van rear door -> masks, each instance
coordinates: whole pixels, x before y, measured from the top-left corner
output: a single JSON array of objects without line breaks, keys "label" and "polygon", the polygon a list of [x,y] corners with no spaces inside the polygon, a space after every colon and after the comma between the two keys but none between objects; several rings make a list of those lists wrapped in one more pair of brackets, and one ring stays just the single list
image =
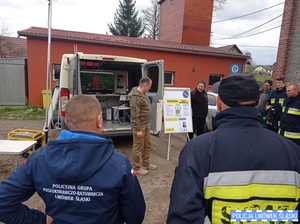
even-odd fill
[{"label": "van rear door", "polygon": [[[69,62],[70,69],[69,76],[69,91],[71,95],[72,96],[77,95],[81,93],[81,86],[79,82],[79,73],[80,69],[79,64],[79,56],[77,52],[75,55],[75,57],[71,58]],[[79,90],[80,87],[80,92]]]},{"label": "van rear door", "polygon": [[147,95],[148,95],[149,98],[151,103],[151,113],[152,115],[150,125],[150,129],[152,134],[155,135],[159,135],[161,131],[162,127],[162,116],[163,100],[164,78],[164,61],[162,60],[157,60],[159,61],[154,61],[148,62],[142,65],[142,76],[145,77],[149,77],[152,81],[152,86]]}]

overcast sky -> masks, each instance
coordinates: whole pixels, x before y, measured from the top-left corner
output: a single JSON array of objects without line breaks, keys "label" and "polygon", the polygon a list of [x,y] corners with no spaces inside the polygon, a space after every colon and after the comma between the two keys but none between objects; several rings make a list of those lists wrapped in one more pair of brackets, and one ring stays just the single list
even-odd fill
[{"label": "overcast sky", "polygon": [[[215,12],[213,16],[211,45],[215,47],[219,47],[224,45],[235,44],[243,51],[251,51],[254,62],[258,65],[262,65],[273,64],[276,60],[279,37],[283,10],[283,0],[227,0],[227,2],[220,11]],[[118,10],[119,0],[111,0],[107,1],[101,0],[53,0],[52,7],[52,28],[59,29],[105,34],[109,32],[107,24],[113,21],[115,11]],[[2,27],[7,27],[10,36],[17,36],[17,31],[23,30],[32,26],[48,28],[48,0],[0,0],[0,22]],[[136,8],[141,11],[151,5],[151,0],[136,0]],[[260,10],[262,12],[253,13]],[[252,14],[248,16],[243,16],[247,14]],[[240,17],[236,19],[231,19],[235,17]],[[218,22],[222,20],[228,21]]]}]

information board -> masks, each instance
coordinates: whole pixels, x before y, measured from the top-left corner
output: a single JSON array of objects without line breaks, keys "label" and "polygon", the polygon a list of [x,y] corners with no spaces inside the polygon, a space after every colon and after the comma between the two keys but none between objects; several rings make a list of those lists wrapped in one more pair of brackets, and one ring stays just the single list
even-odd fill
[{"label": "information board", "polygon": [[166,134],[173,133],[184,133],[193,132],[192,119],[191,101],[190,96],[190,89],[188,88],[165,87],[164,90],[164,130]]}]

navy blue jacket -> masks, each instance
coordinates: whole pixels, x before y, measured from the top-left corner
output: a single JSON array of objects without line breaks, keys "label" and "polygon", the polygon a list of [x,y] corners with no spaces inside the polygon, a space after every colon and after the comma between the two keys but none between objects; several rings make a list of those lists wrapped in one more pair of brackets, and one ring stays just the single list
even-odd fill
[{"label": "navy blue jacket", "polygon": [[260,112],[256,108],[244,106],[238,106],[219,112],[216,117],[216,130],[197,137],[186,144],[180,155],[174,178],[170,196],[170,204],[167,223],[176,224],[204,223],[204,219],[207,215],[212,223],[230,223],[230,210],[294,210],[299,208],[300,150],[297,145],[276,133],[262,127],[259,121]]},{"label": "navy blue jacket", "polygon": [[295,139],[300,139],[300,94],[293,98],[289,97],[285,99],[283,107],[283,111],[281,115],[280,132],[280,134],[288,138]]},{"label": "navy blue jacket", "polygon": [[272,125],[273,128],[278,129],[280,125],[280,121],[281,117],[283,103],[287,96],[286,93],[286,88],[285,86],[282,90],[277,89],[273,92],[269,98],[267,105],[267,109],[273,108],[275,113],[274,113],[272,122],[267,122],[267,124]]},{"label": "navy blue jacket", "polygon": [[0,221],[7,223],[17,224],[21,223],[40,224],[46,223],[46,217],[44,213],[34,209],[30,209],[21,202],[28,200],[36,191],[46,204],[46,209],[45,213],[54,219],[53,224],[64,223],[106,224],[108,223],[117,224],[119,223],[136,224],[142,223],[145,211],[145,204],[143,195],[138,181],[127,157],[116,151],[111,141],[93,133],[81,132],[72,132],[64,130],[57,140],[48,142],[46,147],[35,152],[19,166],[14,171],[9,177],[0,184]]}]

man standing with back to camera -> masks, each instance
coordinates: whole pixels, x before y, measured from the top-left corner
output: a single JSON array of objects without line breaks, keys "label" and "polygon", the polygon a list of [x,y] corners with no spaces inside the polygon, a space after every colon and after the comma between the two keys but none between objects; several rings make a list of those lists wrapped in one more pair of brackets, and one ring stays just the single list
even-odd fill
[{"label": "man standing with back to camera", "polygon": [[150,163],[150,153],[151,147],[150,130],[151,110],[151,106],[149,98],[146,94],[150,89],[152,85],[152,81],[149,77],[145,77],[140,79],[139,86],[133,88],[129,94],[129,98],[131,117],[131,122],[133,133],[133,149],[132,153],[133,167],[136,173],[142,175],[147,175],[149,171],[147,170],[153,170],[158,169],[156,165]]},{"label": "man standing with back to camera", "polygon": [[296,144],[279,135],[264,128],[260,123],[260,113],[256,106],[259,100],[259,86],[253,75],[241,74],[239,75],[232,75],[222,80],[217,88],[219,96],[217,104],[220,112],[216,116],[216,130],[198,137],[187,143],[181,152],[175,173],[170,196],[170,205],[168,214],[167,223],[176,224],[203,223],[207,215],[212,224],[231,223],[231,210],[300,210],[299,199],[300,191],[299,187],[300,171],[300,149]]},{"label": "man standing with back to camera", "polygon": [[[86,95],[73,96],[68,102],[65,109],[66,113],[65,123],[70,130],[63,130],[57,140],[49,141],[46,147],[36,151],[26,160],[5,180],[0,185],[0,222],[15,224],[27,223],[32,224],[69,224],[81,223],[86,224],[105,224],[112,223],[117,224],[130,223],[141,224],[144,218],[145,208],[144,198],[139,183],[127,157],[116,151],[111,141],[100,135],[102,131],[102,117],[100,104],[97,99]],[[28,208],[23,202],[29,199],[36,191],[43,200],[46,208],[45,213],[37,210]]]}]

